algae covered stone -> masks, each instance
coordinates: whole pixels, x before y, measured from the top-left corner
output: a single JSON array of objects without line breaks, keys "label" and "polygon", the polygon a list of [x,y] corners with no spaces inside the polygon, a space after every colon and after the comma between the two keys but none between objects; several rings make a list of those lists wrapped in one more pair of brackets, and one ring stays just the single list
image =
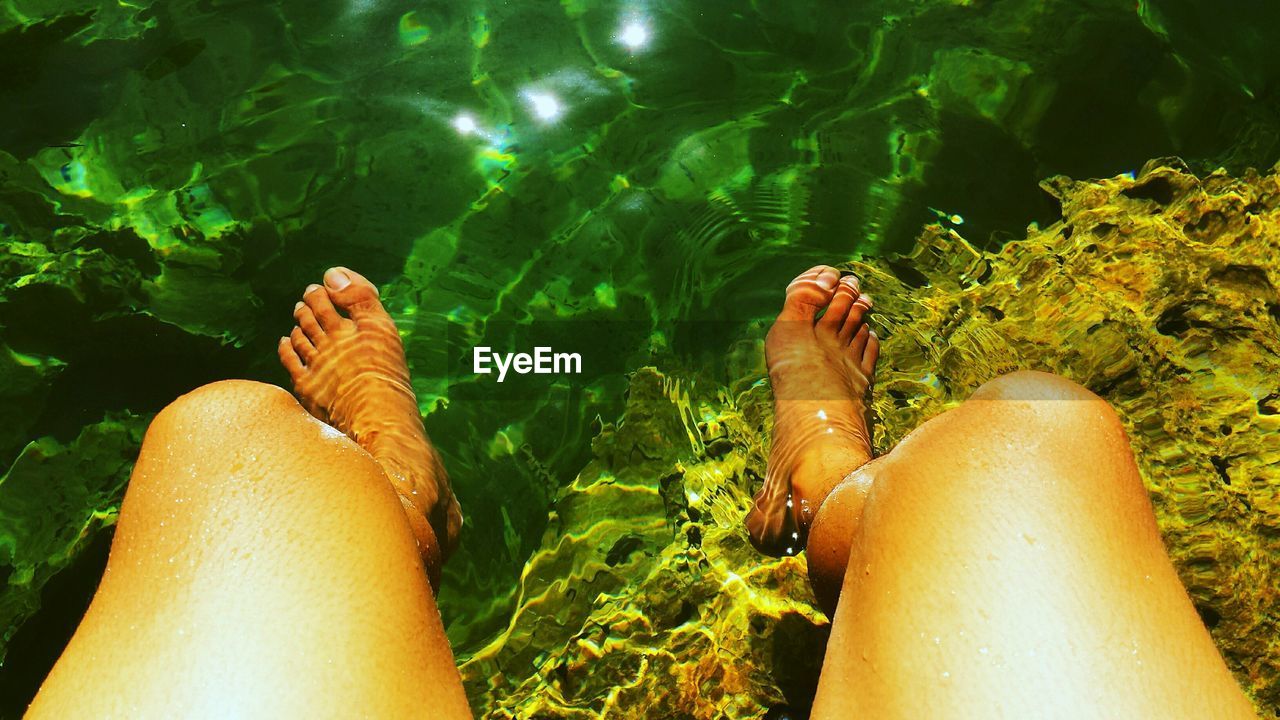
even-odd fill
[{"label": "algae covered stone", "polygon": [[[618,425],[605,427],[594,443],[594,460],[558,498],[542,547],[524,569],[517,611],[508,629],[460,665],[475,708],[488,717],[758,717],[774,707],[806,704],[813,692],[826,624],[806,592],[803,561],[797,558],[760,558],[740,530],[762,454],[749,452],[762,439],[761,412],[743,410],[725,396],[711,404],[693,399],[684,384],[646,367],[633,375],[626,414]],[[752,409],[768,400],[763,385],[739,398]]]},{"label": "algae covered stone", "polygon": [[876,446],[885,450],[923,420],[963,400],[985,379],[1015,369],[1046,369],[1079,382],[1108,400],[1123,419],[1167,546],[1181,578],[1236,677],[1268,713],[1280,708],[1280,343],[1280,189],[1276,172],[1235,178],[1218,171],[1199,180],[1176,160],[1149,163],[1138,175],[1084,183],[1057,176],[1042,184],[1062,205],[1062,219],[993,254],[976,251],[952,231],[929,227],[910,258],[852,263],[880,304],[875,320],[884,340],[874,412],[882,419]]},{"label": "algae covered stone", "polygon": [[100,529],[113,524],[148,418],[122,414],[86,427],[74,441],[64,444],[49,436],[28,444],[0,480],[0,564],[8,570],[0,597],[0,641],[0,661],[6,646],[23,621],[41,606],[41,589],[52,576],[68,565]]},{"label": "algae covered stone", "polygon": [[[1264,713],[1280,709],[1280,315],[1280,185],[1275,173],[1234,178],[1218,171],[1200,180],[1175,161],[1150,163],[1140,174],[1084,183],[1055,177],[1043,185],[1062,205],[1062,219],[994,253],[977,250],[952,230],[929,226],[910,257],[850,261],[878,302],[873,322],[884,341],[874,400],[877,450],[885,452],[918,424],[958,403],[991,377],[1017,369],[1048,370],[1078,381],[1111,402],[1125,423],[1174,565],[1233,672]],[[763,558],[749,546],[741,522],[762,474],[771,410],[759,363],[748,363],[729,390],[700,378],[677,379],[647,368],[634,373],[625,416],[596,439],[595,459],[557,499],[542,547],[525,568],[516,614],[507,630],[461,664],[475,706],[490,717],[757,717],[807,706],[812,696],[827,629],[806,584],[803,558]]]}]

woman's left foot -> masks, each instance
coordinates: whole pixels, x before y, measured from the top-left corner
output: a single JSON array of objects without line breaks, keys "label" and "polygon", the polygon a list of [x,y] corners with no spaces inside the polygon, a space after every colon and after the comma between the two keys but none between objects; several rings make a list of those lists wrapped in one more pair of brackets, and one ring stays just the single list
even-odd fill
[{"label": "woman's left foot", "polygon": [[395,324],[380,302],[378,291],[364,276],[339,266],[324,273],[324,285],[310,285],[293,311],[298,325],[279,342],[278,353],[293,382],[296,394],[310,413],[348,435],[375,458],[383,468],[402,501],[429,573],[438,578],[439,566],[455,547],[463,518],[440,459],[428,439],[411,385],[403,347]]},{"label": "woman's left foot", "polygon": [[879,350],[879,341],[863,319],[872,306],[870,297],[861,293],[856,277],[843,277],[830,266],[816,266],[797,277],[787,288],[783,308],[765,340],[766,359],[775,398],[774,428],[765,482],[746,521],[752,543],[761,551],[774,555],[794,555],[806,547],[808,531],[820,505],[843,479],[872,458],[871,437],[866,419],[867,400]]}]

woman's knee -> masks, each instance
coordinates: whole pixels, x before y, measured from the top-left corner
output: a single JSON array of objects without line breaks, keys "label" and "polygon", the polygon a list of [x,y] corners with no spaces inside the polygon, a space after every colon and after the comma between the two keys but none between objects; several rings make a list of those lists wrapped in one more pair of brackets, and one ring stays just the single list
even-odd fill
[{"label": "woman's knee", "polygon": [[270,427],[279,420],[282,413],[304,412],[292,395],[280,387],[255,381],[233,379],[209,383],[178,397],[158,414],[152,424],[153,428],[203,435],[207,433],[220,434],[229,430],[239,432],[259,426]]},{"label": "woman's knee", "polygon": [[1114,440],[1118,432],[1123,437],[1123,426],[1118,415],[1106,401],[1078,383],[1051,373],[1035,371],[1019,371],[1000,376],[985,383],[974,392],[971,398],[975,405],[1010,421],[1027,432],[1068,433],[1080,440]]},{"label": "woman's knee", "polygon": [[1017,400],[1028,401],[1051,400],[1076,401],[1102,401],[1099,397],[1074,381],[1052,373],[1030,370],[1021,370],[1002,375],[986,382],[973,393],[972,400]]},{"label": "woman's knee", "polygon": [[1108,484],[1125,496],[1146,497],[1122,420],[1109,403],[1084,387],[1063,377],[1044,372],[1020,371],[996,378],[984,384],[966,405],[963,425],[971,432],[985,433],[989,441],[977,443],[985,459],[1015,465],[1038,462],[1038,467],[1054,468],[1083,482],[1087,479]]},{"label": "woman's knee", "polygon": [[181,509],[194,517],[216,506],[224,522],[267,507],[294,507],[296,499],[313,487],[328,491],[334,477],[346,479],[355,475],[380,472],[372,459],[358,450],[350,439],[313,418],[288,392],[269,384],[240,380],[226,380],[205,385],[175,399],[159,413],[148,428],[129,486],[134,516],[149,517],[158,512],[173,517]]}]

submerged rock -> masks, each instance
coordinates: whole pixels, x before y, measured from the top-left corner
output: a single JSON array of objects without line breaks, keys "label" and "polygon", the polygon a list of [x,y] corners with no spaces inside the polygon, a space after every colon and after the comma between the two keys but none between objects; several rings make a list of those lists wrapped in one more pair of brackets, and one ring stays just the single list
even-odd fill
[{"label": "submerged rock", "polygon": [[882,452],[927,418],[963,400],[985,379],[1017,368],[1052,371],[1079,382],[1108,400],[1123,419],[1175,568],[1239,682],[1272,715],[1280,705],[1280,395],[1280,181],[1275,172],[1233,178],[1219,171],[1199,180],[1175,160],[1150,163],[1137,175],[1082,183],[1058,176],[1041,185],[1062,204],[1062,220],[992,254],[976,251],[953,232],[930,227],[909,259],[850,263],[875,295],[884,347],[874,409],[881,420],[876,444]]},{"label": "submerged rock", "polygon": [[[962,401],[985,380],[1016,369],[1043,369],[1071,378],[1107,399],[1123,418],[1176,568],[1234,674],[1265,714],[1280,710],[1280,365],[1280,185],[1275,173],[1234,178],[1220,172],[1198,179],[1174,160],[1149,164],[1140,174],[1084,183],[1057,176],[1042,186],[1062,204],[1061,220],[991,254],[974,248],[953,231],[931,225],[910,257],[849,262],[878,301],[874,322],[884,342],[874,404],[877,451],[884,452],[923,421]],[[762,558],[748,544],[741,520],[763,473],[771,409],[759,362],[748,362],[729,390],[644,369],[634,373],[624,419],[599,433],[592,462],[558,497],[541,549],[524,568],[517,612],[507,630],[461,664],[475,709],[490,717],[762,717],[804,713],[814,689],[828,626],[807,589],[803,558]]]},{"label": "submerged rock", "polygon": [[4,650],[21,628],[21,623],[42,607],[44,585],[57,573],[72,563],[100,530],[114,524],[125,485],[149,418],[122,413],[87,427],[69,444],[48,436],[27,445],[0,480],[0,561],[5,583],[0,598],[0,650]]},{"label": "submerged rock", "polygon": [[[542,547],[525,567],[518,609],[507,631],[462,664],[474,707],[492,717],[758,717],[775,706],[811,699],[827,624],[808,595],[801,558],[762,559],[748,543],[740,522],[749,504],[751,485],[762,471],[763,422],[769,395],[763,385],[743,394],[738,401],[702,402],[691,399],[685,385],[646,367],[632,376],[627,412],[618,426],[606,426],[594,442],[595,459],[558,498]],[[791,670],[790,675],[774,673],[775,666]]]}]

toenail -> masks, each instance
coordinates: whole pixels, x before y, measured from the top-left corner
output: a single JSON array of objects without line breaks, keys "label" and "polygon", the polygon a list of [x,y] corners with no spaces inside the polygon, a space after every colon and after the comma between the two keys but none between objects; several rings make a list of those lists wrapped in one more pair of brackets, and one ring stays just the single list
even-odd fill
[{"label": "toenail", "polygon": [[316,290],[321,289],[321,286],[316,284],[309,284],[304,291],[304,295],[309,294]]},{"label": "toenail", "polygon": [[330,288],[334,290],[341,290],[349,285],[351,281],[350,276],[344,271],[338,268],[330,268],[324,275],[325,284]]},{"label": "toenail", "polygon": [[827,268],[821,272],[816,280],[817,284],[823,289],[828,291],[833,289],[839,281],[839,273],[833,268]]},{"label": "toenail", "polygon": [[302,308],[304,305],[304,303],[300,301],[295,304],[294,309],[295,312]]}]

